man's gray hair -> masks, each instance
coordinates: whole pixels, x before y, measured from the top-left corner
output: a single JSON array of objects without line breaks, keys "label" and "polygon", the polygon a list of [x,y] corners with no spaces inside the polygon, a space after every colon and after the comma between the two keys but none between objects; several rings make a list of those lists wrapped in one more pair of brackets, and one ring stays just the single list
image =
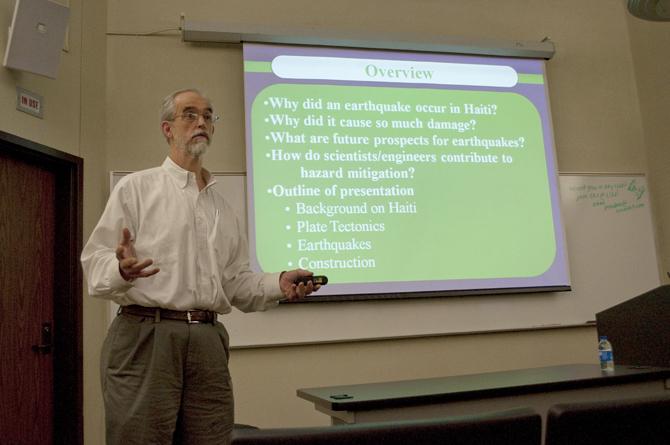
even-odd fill
[{"label": "man's gray hair", "polygon": [[198,94],[206,99],[211,108],[211,100],[206,96],[198,90],[194,88],[188,88],[175,91],[164,98],[162,103],[160,116],[161,122],[166,121],[171,121],[175,119],[175,98],[180,94],[188,92],[192,92]]}]

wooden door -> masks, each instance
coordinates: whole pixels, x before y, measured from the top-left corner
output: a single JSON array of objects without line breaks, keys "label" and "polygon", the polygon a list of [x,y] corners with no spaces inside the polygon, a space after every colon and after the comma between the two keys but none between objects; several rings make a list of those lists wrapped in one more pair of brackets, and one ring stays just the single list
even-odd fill
[{"label": "wooden door", "polygon": [[82,282],[78,258],[81,250],[81,192],[83,161],[78,158],[0,131],[0,444],[20,445],[25,444],[83,444],[82,420],[81,309]]},{"label": "wooden door", "polygon": [[3,200],[0,210],[0,346],[3,358],[0,364],[0,396],[2,400],[0,407],[0,441],[10,444],[51,444],[53,432],[53,359],[52,334],[53,328],[54,240],[55,174],[41,168],[0,155],[0,188]]}]

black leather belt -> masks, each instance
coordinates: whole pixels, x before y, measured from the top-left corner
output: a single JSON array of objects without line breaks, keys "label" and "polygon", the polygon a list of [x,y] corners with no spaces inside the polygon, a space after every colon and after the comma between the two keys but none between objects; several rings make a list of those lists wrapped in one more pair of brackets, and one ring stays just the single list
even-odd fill
[{"label": "black leather belt", "polygon": [[160,308],[145,307],[137,305],[121,306],[120,313],[156,319],[158,322],[161,319],[165,319],[183,321],[189,323],[215,323],[217,320],[217,313],[212,311],[200,310],[179,311]]}]

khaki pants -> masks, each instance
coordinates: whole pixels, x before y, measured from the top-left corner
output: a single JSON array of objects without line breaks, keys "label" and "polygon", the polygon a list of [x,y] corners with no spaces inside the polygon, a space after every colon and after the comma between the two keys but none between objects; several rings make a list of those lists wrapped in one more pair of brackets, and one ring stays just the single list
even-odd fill
[{"label": "khaki pants", "polygon": [[103,397],[105,405],[107,445],[229,444],[234,419],[232,383],[228,369],[229,339],[223,324],[189,324],[183,321],[163,320],[156,322],[151,318],[122,314],[113,321],[104,343],[101,356],[101,376]]}]

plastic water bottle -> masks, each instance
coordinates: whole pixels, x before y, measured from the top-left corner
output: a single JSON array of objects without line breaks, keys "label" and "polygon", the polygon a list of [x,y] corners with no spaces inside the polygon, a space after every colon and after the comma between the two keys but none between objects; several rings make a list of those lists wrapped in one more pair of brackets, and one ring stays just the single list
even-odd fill
[{"label": "plastic water bottle", "polygon": [[609,372],[614,371],[614,366],[612,346],[608,340],[606,336],[600,336],[598,346],[600,365],[601,370]]}]

